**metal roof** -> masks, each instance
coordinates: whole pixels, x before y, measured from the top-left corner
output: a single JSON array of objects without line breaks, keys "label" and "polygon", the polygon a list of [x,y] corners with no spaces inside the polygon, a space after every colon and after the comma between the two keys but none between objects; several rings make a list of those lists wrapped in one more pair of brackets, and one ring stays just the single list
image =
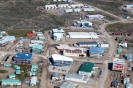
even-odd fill
[{"label": "metal roof", "polygon": [[16,70],[16,74],[20,74],[21,72],[21,70]]},{"label": "metal roof", "polygon": [[77,79],[81,79],[85,76],[77,74],[76,74],[71,73],[73,74],[67,74],[66,73],[65,78],[70,78]]},{"label": "metal roof", "polygon": [[38,44],[35,44],[35,46],[34,44],[32,48],[33,50],[36,49],[42,50],[43,48],[43,46]]},{"label": "metal roof", "polygon": [[32,53],[28,52],[21,52],[17,53],[14,57],[14,58],[27,59],[31,59],[32,57]]},{"label": "metal roof", "polygon": [[90,47],[90,52],[93,53],[102,53],[104,50],[104,48],[98,47]]},{"label": "metal roof", "polygon": [[9,66],[13,65],[8,62],[4,62],[4,66],[11,67]]},{"label": "metal roof", "polygon": [[126,59],[132,59],[132,54],[125,54],[124,57],[125,55]]},{"label": "metal roof", "polygon": [[86,45],[93,44],[97,44],[97,42],[96,41],[92,41],[90,42],[79,42],[76,44],[81,45]]},{"label": "metal roof", "polygon": [[32,68],[38,68],[38,64],[32,64]]},{"label": "metal roof", "polygon": [[52,75],[52,77],[58,77],[58,73],[56,72],[55,71]]},{"label": "metal roof", "polygon": [[75,88],[74,83],[69,81],[65,82],[63,82],[63,84],[59,87],[62,88]]},{"label": "metal roof", "polygon": [[95,63],[88,62],[84,62],[81,66],[79,70],[80,71],[87,72],[91,72],[93,70],[94,64]]},{"label": "metal roof", "polygon": [[19,68],[20,70],[20,66],[16,65],[14,65],[14,68],[18,70]]},{"label": "metal roof", "polygon": [[10,35],[2,37],[2,39],[0,39],[0,44],[6,43],[7,42],[14,41],[15,40],[15,36],[8,36]]},{"label": "metal roof", "polygon": [[131,83],[127,83],[126,86],[126,88],[133,88],[133,85]]},{"label": "metal roof", "polygon": [[64,33],[65,31],[63,29],[59,28],[56,28],[51,30],[55,33],[60,33],[60,32]]},{"label": "metal roof", "polygon": [[22,82],[18,79],[2,79],[2,84],[4,82],[8,83],[6,82],[12,83],[16,83],[17,82],[21,83]]},{"label": "metal roof", "polygon": [[16,77],[16,75],[14,74],[9,74],[8,76],[9,78]]}]

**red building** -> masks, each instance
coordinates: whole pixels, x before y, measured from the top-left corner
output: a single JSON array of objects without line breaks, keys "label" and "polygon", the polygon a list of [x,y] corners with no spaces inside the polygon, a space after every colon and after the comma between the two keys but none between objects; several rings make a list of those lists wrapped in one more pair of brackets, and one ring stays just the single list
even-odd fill
[{"label": "red building", "polygon": [[26,35],[28,37],[34,37],[35,33],[33,32],[27,32]]}]

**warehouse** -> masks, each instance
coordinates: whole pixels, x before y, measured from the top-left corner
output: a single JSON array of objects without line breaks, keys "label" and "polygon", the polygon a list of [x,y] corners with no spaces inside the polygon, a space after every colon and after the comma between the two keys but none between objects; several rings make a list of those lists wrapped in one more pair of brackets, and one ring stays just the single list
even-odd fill
[{"label": "warehouse", "polygon": [[93,7],[91,6],[85,6],[83,9],[83,11],[95,11]]},{"label": "warehouse", "polygon": [[31,86],[36,86],[37,82],[37,78],[38,77],[34,76],[32,78],[31,76],[30,83]]},{"label": "warehouse", "polygon": [[21,81],[18,79],[2,79],[1,84],[3,87],[7,85],[15,86],[14,85],[20,86],[21,85]]},{"label": "warehouse", "polygon": [[32,48],[32,52],[37,54],[41,54],[43,50],[43,46],[38,44],[34,45]]},{"label": "warehouse", "polygon": [[30,43],[33,44],[39,44],[43,45],[45,43],[41,40],[31,40]]},{"label": "warehouse", "polygon": [[93,35],[92,33],[88,32],[68,32],[66,37],[71,38],[83,38],[96,39],[98,38],[98,35],[97,34]]},{"label": "warehouse", "polygon": [[73,12],[80,12],[82,10],[80,8],[77,8],[73,9]]},{"label": "warehouse", "polygon": [[75,24],[74,22],[73,25],[75,27],[92,27],[92,23],[88,21],[84,20],[77,20]]},{"label": "warehouse", "polygon": [[50,59],[51,63],[55,66],[69,66],[73,64],[73,59],[71,58],[60,55],[56,54],[52,54],[51,58]]},{"label": "warehouse", "polygon": [[70,5],[72,8],[80,8],[84,6],[83,4],[74,4]]},{"label": "warehouse", "polygon": [[105,48],[109,48],[109,43],[108,43],[105,41],[97,41],[98,45],[98,47]]},{"label": "warehouse", "polygon": [[84,62],[80,67],[78,73],[78,74],[83,75],[85,75],[89,77],[94,73],[95,66],[94,68],[94,63],[88,62]]},{"label": "warehouse", "polygon": [[123,59],[115,58],[113,60],[113,65],[112,70],[115,70],[124,72],[125,62]]},{"label": "warehouse", "polygon": [[95,41],[92,41],[88,42],[81,42],[75,43],[80,47],[93,47],[91,46],[96,47],[97,47],[97,42]]},{"label": "warehouse", "polygon": [[65,9],[64,12],[69,13],[69,12],[73,12],[73,9]]},{"label": "warehouse", "polygon": [[55,47],[59,50],[61,50],[62,54],[65,56],[70,56],[77,57],[81,56],[86,57],[86,55],[87,49],[85,48],[83,48],[71,47],[66,44],[58,44],[60,45]]},{"label": "warehouse", "polygon": [[56,4],[53,4],[49,5],[45,5],[45,9],[56,9],[57,8]]},{"label": "warehouse", "polygon": [[58,8],[66,8],[70,5],[67,4],[58,4]]},{"label": "warehouse", "polygon": [[32,53],[28,52],[21,52],[17,53],[17,54],[13,56],[12,61],[16,63],[31,63],[32,61]]},{"label": "warehouse", "polygon": [[86,19],[92,20],[96,20],[94,19],[100,20],[104,18],[104,16],[99,14],[95,15],[88,15],[84,16],[86,17]]},{"label": "warehouse", "polygon": [[75,88],[75,87],[74,83],[69,81],[66,81],[62,83],[57,85],[57,86],[54,87],[56,88]]},{"label": "warehouse", "polygon": [[77,74],[66,74],[65,76],[65,80],[78,82],[85,83],[87,83],[89,80],[88,76],[85,76]]},{"label": "warehouse", "polygon": [[104,48],[98,47],[90,47],[89,52],[89,56],[92,57],[99,58],[103,56],[104,54]]}]

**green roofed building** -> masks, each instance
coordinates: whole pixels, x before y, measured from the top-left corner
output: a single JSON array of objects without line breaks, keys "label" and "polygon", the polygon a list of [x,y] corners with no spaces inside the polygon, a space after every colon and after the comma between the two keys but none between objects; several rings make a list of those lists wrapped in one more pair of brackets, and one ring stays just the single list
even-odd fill
[{"label": "green roofed building", "polygon": [[21,74],[21,70],[16,70],[15,73],[17,74]]},{"label": "green roofed building", "polygon": [[8,62],[4,62],[4,67],[12,67],[10,66],[13,65]]},{"label": "green roofed building", "polygon": [[32,64],[32,68],[37,68],[38,70],[38,64]]},{"label": "green roofed building", "polygon": [[2,78],[1,83],[2,86],[11,85],[11,86],[16,85],[18,86],[21,85],[21,81],[18,79],[3,79]]},{"label": "green roofed building", "polygon": [[88,62],[84,62],[79,69],[78,74],[83,75],[91,76],[92,73],[94,73],[94,68],[95,70],[94,63]]},{"label": "green roofed building", "polygon": [[16,65],[14,65],[14,69],[19,70],[20,68],[20,66]]},{"label": "green roofed building", "polygon": [[30,71],[29,74],[31,76],[32,76],[36,75],[36,72],[34,72]]},{"label": "green roofed building", "polygon": [[15,79],[16,75],[14,74],[10,74],[7,76],[11,79]]},{"label": "green roofed building", "polygon": [[32,47],[32,52],[35,53],[39,54],[42,53],[43,47],[42,45],[37,44]]},{"label": "green roofed building", "polygon": [[34,71],[36,72],[37,70],[37,68],[31,68],[31,71],[35,72]]}]

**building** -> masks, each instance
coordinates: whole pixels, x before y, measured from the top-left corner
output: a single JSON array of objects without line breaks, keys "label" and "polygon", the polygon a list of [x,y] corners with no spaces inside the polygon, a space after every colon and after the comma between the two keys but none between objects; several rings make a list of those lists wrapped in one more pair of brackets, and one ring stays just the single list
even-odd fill
[{"label": "building", "polygon": [[83,11],[86,11],[84,12],[89,11],[95,11],[95,9],[91,6],[85,6],[83,9]]},{"label": "building", "polygon": [[11,67],[13,65],[8,62],[4,62],[4,67]]},{"label": "building", "polygon": [[93,47],[91,46],[96,47],[97,47],[97,42],[95,41],[92,41],[88,42],[81,42],[75,43],[78,45],[76,46],[83,47]]},{"label": "building", "polygon": [[85,83],[87,83],[89,80],[88,76],[85,76],[77,74],[66,74],[65,76],[65,80],[78,82]]},{"label": "building", "polygon": [[82,28],[88,27],[92,27],[92,23],[86,20],[77,20],[76,23],[73,23],[74,28],[75,27],[84,27]]},{"label": "building", "polygon": [[128,5],[124,5],[122,8],[122,10],[123,10],[131,14],[133,14],[133,4],[126,4]]},{"label": "building", "polygon": [[57,85],[55,88],[75,88],[75,87],[74,83],[69,81],[66,81],[62,83]]},{"label": "building", "polygon": [[58,4],[58,8],[67,8],[69,5],[70,4]]},{"label": "building", "polygon": [[109,43],[108,43],[105,41],[97,41],[97,46],[103,48],[109,48]]},{"label": "building", "polygon": [[29,73],[30,76],[34,76],[38,73],[34,71],[35,72],[31,71]]},{"label": "building", "polygon": [[81,8],[85,6],[82,4],[71,4],[70,7],[73,8]]},{"label": "building", "polygon": [[38,44],[34,45],[32,48],[32,52],[34,53],[41,54],[43,50],[43,46]]},{"label": "building", "polygon": [[54,72],[52,75],[52,80],[60,79],[59,78],[59,76],[57,72]]},{"label": "building", "polygon": [[51,4],[49,5],[45,5],[45,9],[56,9],[57,7],[57,5],[55,4]]},{"label": "building", "polygon": [[73,59],[71,58],[60,55],[56,54],[52,54],[51,59],[50,57],[51,63],[55,66],[69,66],[73,64]]},{"label": "building", "polygon": [[17,74],[21,74],[21,70],[15,70],[16,75]]},{"label": "building", "polygon": [[95,57],[99,58],[103,56],[104,54],[104,48],[98,47],[90,47],[89,50],[89,56],[91,57]]},{"label": "building", "polygon": [[11,36],[7,35],[8,36],[3,36],[0,40],[0,46],[4,46],[9,43],[12,42],[16,41],[15,40],[15,36]]},{"label": "building", "polygon": [[65,2],[71,2],[73,0],[52,0],[55,2],[62,2],[60,1]]},{"label": "building", "polygon": [[31,86],[36,86],[37,82],[37,78],[38,77],[34,76],[32,78],[31,76],[30,83]]},{"label": "building", "polygon": [[15,79],[16,75],[14,74],[10,74],[8,75],[9,79]]},{"label": "building", "polygon": [[71,38],[83,38],[96,39],[98,38],[98,35],[95,33],[92,34],[91,32],[68,32],[66,37]]},{"label": "building", "polygon": [[95,14],[97,15],[86,15],[85,18],[91,20],[96,20],[94,19],[100,20],[104,18],[104,16],[99,14]]},{"label": "building", "polygon": [[37,70],[37,68],[31,68],[32,73],[33,72],[36,72]]},{"label": "building", "polygon": [[30,31],[32,32],[27,32],[26,35],[28,37],[34,37],[35,35],[35,31]]},{"label": "building", "polygon": [[30,43],[33,44],[38,44],[43,45],[44,43],[44,41],[40,40],[31,40]]},{"label": "building", "polygon": [[123,48],[127,48],[127,43],[126,42],[124,43],[119,43],[118,45],[122,47]]},{"label": "building", "polygon": [[65,9],[64,12],[67,13],[73,12],[73,9]]},{"label": "building", "polygon": [[124,78],[123,82],[124,84],[125,85],[130,82],[130,79],[128,78]]},{"label": "building", "polygon": [[127,83],[125,87],[126,88],[133,88],[133,85],[131,83]]},{"label": "building", "polygon": [[90,76],[94,73],[94,68],[95,70],[94,63],[88,62],[84,62],[80,67],[78,71],[78,74],[83,75],[85,75],[89,77]]},{"label": "building", "polygon": [[12,61],[16,63],[31,63],[32,61],[32,53],[28,52],[21,52],[17,53],[17,54],[13,56]]},{"label": "building", "polygon": [[118,48],[117,51],[118,54],[122,53],[122,48]]},{"label": "building", "polygon": [[111,82],[111,87],[116,88],[118,87],[118,82],[115,80]]},{"label": "building", "polygon": [[44,40],[47,39],[43,36],[40,36],[39,35],[38,40]]},{"label": "building", "polygon": [[44,36],[43,32],[38,31],[37,33],[36,31],[36,36],[41,37],[39,36]]},{"label": "building", "polygon": [[15,85],[20,86],[21,85],[21,81],[18,79],[2,79],[1,81],[1,85],[4,87],[8,85],[14,86]]},{"label": "building", "polygon": [[132,58],[132,54],[125,54],[124,56],[126,60],[130,60],[131,62]]},{"label": "building", "polygon": [[66,44],[59,44],[59,46],[56,46],[57,49],[61,51],[64,56],[72,56],[77,57],[81,56],[86,57],[86,55],[87,49],[85,48],[71,47]]},{"label": "building", "polygon": [[32,64],[32,68],[34,68],[38,69],[38,64]]},{"label": "building", "polygon": [[125,65],[125,61],[122,59],[114,58],[113,61],[113,65],[112,70],[115,70],[122,71],[123,73]]},{"label": "building", "polygon": [[12,67],[16,70],[20,70],[20,66],[16,65],[15,65]]},{"label": "building", "polygon": [[77,8],[73,9],[73,12],[81,12],[81,9],[80,8]]}]

